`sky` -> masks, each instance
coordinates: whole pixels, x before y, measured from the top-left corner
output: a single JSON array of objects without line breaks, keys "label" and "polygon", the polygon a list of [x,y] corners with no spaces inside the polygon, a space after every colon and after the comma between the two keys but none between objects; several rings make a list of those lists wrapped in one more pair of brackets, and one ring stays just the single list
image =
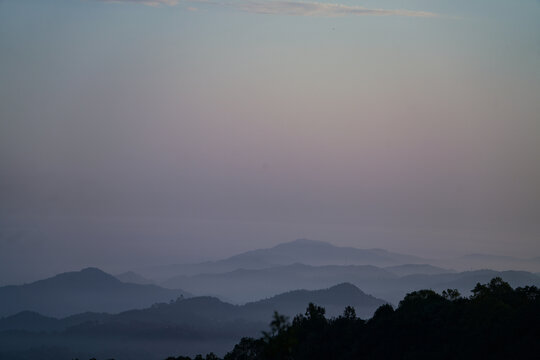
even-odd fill
[{"label": "sky", "polygon": [[264,0],[0,0],[0,285],[27,281],[92,265],[114,273],[142,266],[214,259],[301,238],[329,241],[336,245],[385,249],[424,256],[443,257],[477,252],[527,257],[540,255],[540,0],[383,0],[324,2]]}]

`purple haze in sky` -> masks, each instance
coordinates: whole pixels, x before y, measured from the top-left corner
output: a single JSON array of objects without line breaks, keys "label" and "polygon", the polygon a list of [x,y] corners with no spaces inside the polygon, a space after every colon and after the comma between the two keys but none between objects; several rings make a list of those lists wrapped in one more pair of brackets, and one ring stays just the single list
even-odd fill
[{"label": "purple haze in sky", "polygon": [[0,0],[0,285],[34,279],[90,265],[117,272],[141,266],[213,259],[298,238],[310,238],[363,248],[377,247],[413,254],[438,257],[478,252],[527,257],[540,256],[540,36],[539,1],[467,0],[370,1],[335,4],[284,2],[120,1]]}]

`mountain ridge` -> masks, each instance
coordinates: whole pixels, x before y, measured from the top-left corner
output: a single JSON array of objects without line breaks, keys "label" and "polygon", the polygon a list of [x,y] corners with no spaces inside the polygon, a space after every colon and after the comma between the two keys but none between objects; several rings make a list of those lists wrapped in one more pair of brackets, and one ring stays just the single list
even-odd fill
[{"label": "mountain ridge", "polygon": [[277,294],[302,288],[309,290],[313,290],[331,286],[338,283],[347,282],[351,283],[372,295],[386,300],[395,304],[407,293],[424,288],[430,288],[440,291],[450,288],[455,288],[464,293],[469,291],[478,282],[485,282],[498,275],[513,286],[521,286],[527,284],[540,285],[540,277],[532,273],[524,271],[511,271],[477,270],[461,272],[452,271],[444,272],[437,268],[431,273],[416,273],[407,268],[401,276],[387,268],[380,268],[369,265],[352,265],[342,266],[338,265],[316,266],[301,264],[294,264],[264,269],[240,269],[226,273],[216,274],[209,273],[190,276],[180,276],[162,284],[171,288],[178,287],[199,295],[212,293],[214,295],[228,299],[236,303],[242,303],[251,302]]},{"label": "mountain ridge", "polygon": [[0,316],[14,314],[25,310],[34,311],[49,316],[65,316],[88,311],[101,312],[115,312],[132,308],[148,306],[156,302],[173,299],[183,296],[192,295],[180,289],[167,289],[154,285],[144,285],[125,283],[97,268],[85,268],[81,270],[58,274],[52,277],[21,285],[11,285],[0,287]]},{"label": "mountain ridge", "polygon": [[241,305],[234,305],[209,296],[202,296],[187,298],[180,298],[175,301],[167,303],[157,303],[143,309],[133,309],[114,314],[85,312],[61,318],[46,316],[36,312],[24,311],[0,319],[0,331],[11,330],[38,331],[65,331],[71,329],[78,333],[109,324],[123,324],[127,326],[132,323],[157,323],[193,326],[239,320],[263,324],[267,324],[275,310],[290,317],[302,313],[307,306],[311,302],[328,307],[328,316],[338,316],[346,306],[353,306],[357,308],[358,314],[369,318],[378,307],[387,302],[367,294],[357,287],[349,283],[342,283],[324,289],[312,290],[297,290],[275,295],[269,298]]},{"label": "mountain ridge", "polygon": [[283,265],[298,263],[317,266],[328,265],[366,265],[385,266],[400,265],[408,263],[426,263],[427,259],[411,255],[391,252],[383,249],[363,249],[337,246],[323,241],[304,239],[299,239],[288,242],[281,243],[269,248],[251,250],[220,260],[188,264],[175,264],[143,269],[138,270],[144,276],[162,281],[178,275],[195,275],[205,273],[216,273],[232,271],[238,269],[263,269]]}]

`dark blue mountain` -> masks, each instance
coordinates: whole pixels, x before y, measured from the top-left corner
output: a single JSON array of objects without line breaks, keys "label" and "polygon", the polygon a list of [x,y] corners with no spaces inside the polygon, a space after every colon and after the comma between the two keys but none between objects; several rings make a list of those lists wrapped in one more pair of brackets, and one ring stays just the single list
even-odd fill
[{"label": "dark blue mountain", "polygon": [[22,311],[31,311],[50,316],[65,316],[85,312],[118,312],[129,309],[147,307],[154,303],[173,300],[179,297],[190,296],[187,292],[180,290],[172,290],[153,285],[144,285],[125,283],[106,273],[96,268],[87,268],[80,271],[63,273],[50,278],[23,285],[0,287],[0,316],[12,315]]},{"label": "dark blue mountain", "polygon": [[179,275],[193,275],[205,273],[219,273],[233,271],[239,269],[261,269],[298,263],[315,266],[328,265],[362,265],[391,266],[404,264],[427,263],[426,259],[410,255],[395,253],[381,249],[364,249],[336,246],[326,242],[303,239],[280,244],[271,248],[254,250],[239,254],[219,261],[190,264],[181,264],[155,267],[139,270],[145,275],[151,278],[164,280]]}]

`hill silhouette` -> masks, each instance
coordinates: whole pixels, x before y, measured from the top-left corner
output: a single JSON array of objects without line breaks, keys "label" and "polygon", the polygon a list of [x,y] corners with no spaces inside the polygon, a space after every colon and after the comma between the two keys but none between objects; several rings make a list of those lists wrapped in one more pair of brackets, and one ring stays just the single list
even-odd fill
[{"label": "hill silhouette", "polygon": [[0,331],[5,331],[9,330],[35,332],[52,332],[63,331],[71,327],[86,323],[102,323],[113,315],[105,313],[97,313],[87,312],[70,316],[63,318],[56,318],[42,315],[36,312],[28,311],[22,311],[22,312],[6,317],[0,318]]},{"label": "hill silhouette", "polygon": [[[212,352],[225,355],[224,360],[329,359],[431,359],[435,358],[456,359],[480,359],[536,358],[540,347],[538,342],[540,325],[540,293],[537,287],[528,286],[514,289],[500,278],[494,278],[486,284],[475,284],[468,298],[449,288],[441,294],[425,289],[408,293],[395,309],[389,304],[381,304],[369,320],[360,319],[352,307],[343,307],[341,316],[331,317],[323,304],[310,303],[288,319],[278,312],[269,318],[267,313],[278,306],[301,304],[307,297],[315,298],[323,303],[336,305],[348,298],[375,301],[351,284],[341,284],[328,289],[315,291],[294,291],[242,306],[232,305],[210,297],[183,299],[170,303],[157,304],[147,309],[128,311],[116,315],[82,314],[79,319],[85,321],[60,331],[44,332],[42,327],[24,331],[5,330],[7,322],[38,320],[42,324],[48,322],[57,329],[53,321],[28,312],[0,320],[0,359],[16,359],[20,360],[74,358],[86,359],[91,357],[142,360],[161,360],[172,354],[182,354],[192,356],[197,353]],[[257,312],[267,319],[264,323],[255,320]],[[271,328],[261,336],[260,329],[266,329],[269,322]],[[188,356],[179,356],[174,360],[188,360]],[[243,320],[244,316],[252,316],[253,321]],[[214,354],[205,358],[219,360]],[[101,319],[91,317],[101,315]]]},{"label": "hill silhouette", "polygon": [[243,308],[249,313],[258,313],[265,314],[273,310],[291,317],[301,313],[307,301],[322,305],[327,309],[327,316],[332,317],[340,315],[345,306],[353,306],[360,317],[367,318],[371,317],[376,309],[387,302],[374,297],[365,293],[357,287],[349,283],[342,283],[327,289],[307,291],[309,290],[296,290],[274,296],[270,298],[246,304]]},{"label": "hill silhouette", "polygon": [[416,263],[427,263],[426,259],[410,255],[395,253],[380,249],[361,249],[350,247],[339,247],[326,242],[303,239],[280,244],[271,248],[254,250],[246,252],[218,261],[189,264],[180,264],[154,267],[140,270],[142,274],[151,278],[164,280],[179,275],[193,275],[205,273],[217,273],[228,272],[240,269],[261,269],[298,263],[315,266],[326,265],[365,265],[388,266]]},{"label": "hill silhouette", "polygon": [[[359,320],[351,309],[346,309],[341,317],[328,320],[324,317],[325,309],[313,304],[308,306],[304,315],[297,316],[290,322],[278,314],[274,316],[270,331],[258,339],[243,338],[223,360],[265,360],[288,359],[307,360],[346,359],[507,359],[526,359],[537,358],[540,350],[540,290],[536,287],[526,287],[514,289],[500,278],[494,278],[486,284],[474,286],[471,297],[462,297],[455,291],[449,290],[439,294],[431,290],[422,290],[408,294],[395,309],[387,305],[381,306],[370,321]],[[175,359],[191,360],[185,357]]]},{"label": "hill silhouette", "polygon": [[455,272],[452,268],[464,271],[487,269],[494,269],[498,271],[517,270],[538,272],[540,268],[540,260],[536,258],[516,258],[508,256],[500,256],[480,254],[475,254],[439,259],[428,259],[416,256],[393,252],[382,249],[365,249],[336,246],[327,242],[304,239],[298,239],[293,241],[280,244],[270,248],[252,250],[220,260],[189,264],[160,265],[149,268],[139,269],[138,273],[156,282],[170,285],[174,282],[174,278],[197,275],[226,273],[238,270],[260,270],[296,264],[302,264],[312,266],[320,266],[337,265],[341,266],[362,265],[369,265],[383,268],[396,275],[401,276],[420,274],[432,275]]},{"label": "hill silhouette", "polygon": [[0,316],[11,315],[25,310],[37,312],[49,316],[66,316],[87,311],[100,312],[116,312],[128,309],[145,307],[157,302],[166,301],[190,294],[181,290],[172,290],[153,285],[144,285],[124,283],[112,276],[96,268],[87,268],[80,271],[63,273],[50,278],[23,285],[0,287]]},{"label": "hill silhouette", "polygon": [[213,294],[233,301],[237,303],[243,303],[269,297],[279,293],[300,289],[314,290],[329,287],[339,283],[348,282],[356,284],[362,282],[377,282],[383,279],[397,278],[395,275],[383,269],[368,265],[364,266],[315,266],[300,264],[289,265],[255,270],[241,269],[225,273],[211,274],[201,274],[193,276],[178,276],[161,284],[169,288],[181,288],[196,294]]},{"label": "hill silhouette", "polygon": [[0,359],[2,359],[2,350],[6,352],[5,359],[26,359],[89,358],[93,357],[144,360],[163,359],[171,353],[191,353],[213,351],[220,353],[228,352],[243,336],[258,336],[265,330],[275,311],[292,316],[302,313],[309,302],[314,301],[330,309],[327,316],[338,315],[343,309],[343,304],[351,304],[362,313],[369,317],[384,301],[366,294],[351,284],[341,284],[327,289],[313,291],[299,290],[271,297],[271,298],[241,306],[229,304],[212,297],[198,297],[182,299],[168,303],[158,303],[145,309],[125,311],[118,314],[108,314],[86,313],[59,319],[47,317],[34,313],[25,312],[12,316],[0,319]]},{"label": "hill silhouette", "polygon": [[[225,273],[213,274],[202,274],[191,276],[178,276],[163,283],[163,287],[180,288],[196,294],[211,294],[231,300],[237,303],[243,303],[256,300],[276,294],[301,288],[311,290],[328,287],[338,283],[347,282],[351,283],[372,295],[394,303],[398,302],[406,293],[425,288],[430,288],[439,291],[454,287],[465,294],[478,282],[485,282],[494,277],[498,276],[509,282],[513,286],[522,286],[527,284],[540,285],[540,277],[528,272],[518,271],[507,271],[501,272],[490,270],[484,270],[440,273],[441,269],[426,265],[409,265],[387,268],[381,268],[369,265],[340,266],[336,265],[326,266],[315,266],[300,264],[294,264],[263,269],[241,269]],[[399,276],[395,272],[412,273],[411,275]],[[417,274],[418,271],[432,272],[432,274]]]},{"label": "hill silhouette", "polygon": [[28,359],[41,358],[43,349],[54,349],[60,346],[72,358],[88,358],[99,355],[106,358],[153,359],[162,359],[174,352],[194,352],[203,349],[224,352],[231,349],[238,340],[245,336],[258,336],[272,318],[272,314],[276,311],[293,316],[303,312],[309,302],[314,301],[335,311],[336,316],[341,310],[337,310],[344,304],[352,305],[367,316],[371,315],[384,301],[366,294],[351,284],[341,284],[324,290],[310,291],[301,290],[278,295],[264,300],[240,306],[229,304],[212,297],[197,297],[180,299],[166,303],[157,303],[145,309],[126,311],[116,314],[85,313],[59,319],[44,316],[34,313],[26,312],[0,319],[0,344],[11,351],[7,358],[26,358],[20,353],[20,349],[37,348]]},{"label": "hill silhouette", "polygon": [[[233,323],[240,322],[245,324],[252,323],[257,324],[257,330],[263,330],[261,326],[269,321],[274,311],[293,316],[302,312],[307,303],[312,302],[323,305],[329,308],[328,316],[337,316],[345,305],[353,306],[366,317],[370,317],[377,308],[386,302],[365,293],[353,285],[345,283],[325,289],[312,291],[304,290],[298,290],[274,296],[270,298],[240,306],[227,303],[216,298],[207,296],[177,299],[176,301],[165,303],[157,303],[145,309],[125,311],[117,314],[92,313],[88,312],[67,317],[61,319],[44,316],[34,312],[24,311],[12,316],[0,318],[0,330],[51,331],[66,330],[70,327],[72,332],[101,333],[105,328],[109,334],[111,329],[115,328],[117,332],[122,328],[122,334],[129,333],[142,324],[146,324],[149,328],[177,326],[189,328],[192,332],[202,334],[209,331],[217,324]],[[230,334],[229,328],[225,334]]]},{"label": "hill silhouette", "polygon": [[403,276],[419,274],[431,275],[435,275],[449,273],[455,273],[455,270],[447,269],[435,266],[428,264],[405,264],[401,265],[386,267],[384,269],[398,276]]}]

